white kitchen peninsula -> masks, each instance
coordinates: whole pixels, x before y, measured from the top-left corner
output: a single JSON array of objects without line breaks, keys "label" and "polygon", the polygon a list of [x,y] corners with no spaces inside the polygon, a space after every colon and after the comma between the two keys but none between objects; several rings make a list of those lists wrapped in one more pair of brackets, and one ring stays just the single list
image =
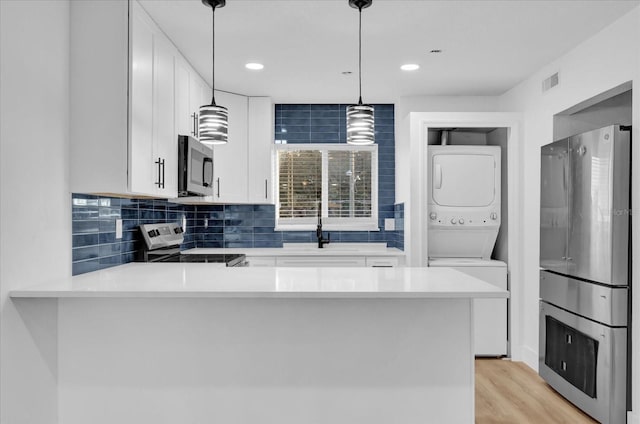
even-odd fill
[{"label": "white kitchen peninsula", "polygon": [[[52,364],[58,379],[59,420],[65,423],[226,423],[296,424],[333,423],[472,423],[474,419],[474,384],[472,298],[508,297],[508,293],[477,279],[447,268],[222,268],[203,263],[188,264],[172,263],[162,264],[134,263],[11,292],[12,298],[38,346],[55,343],[56,349],[41,349],[44,355],[56,353]],[[37,302],[55,302],[50,318],[33,314]],[[44,333],[43,328],[55,329],[56,335]]]}]

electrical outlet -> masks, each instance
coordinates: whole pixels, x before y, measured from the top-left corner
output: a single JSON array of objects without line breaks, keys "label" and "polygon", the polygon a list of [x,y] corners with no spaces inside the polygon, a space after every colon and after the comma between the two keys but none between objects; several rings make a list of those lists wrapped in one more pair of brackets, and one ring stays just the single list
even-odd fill
[{"label": "electrical outlet", "polygon": [[123,233],[123,223],[122,219],[116,219],[116,231],[115,238],[118,239],[122,239]]},{"label": "electrical outlet", "polygon": [[384,227],[385,231],[394,231],[395,229],[395,219],[393,218],[386,218],[384,221]]}]

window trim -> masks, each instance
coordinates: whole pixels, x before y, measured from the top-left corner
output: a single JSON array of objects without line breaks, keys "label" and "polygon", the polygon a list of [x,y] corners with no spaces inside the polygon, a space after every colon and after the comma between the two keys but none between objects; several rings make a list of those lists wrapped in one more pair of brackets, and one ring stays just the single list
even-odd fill
[{"label": "window trim", "polygon": [[[317,227],[317,218],[279,218],[280,200],[279,194],[280,190],[279,180],[280,172],[280,165],[278,155],[279,151],[312,150],[319,150],[322,154],[322,222],[323,230],[329,231],[380,231],[378,224],[378,144],[364,146],[330,143],[297,143],[295,144],[275,144],[275,151],[275,202],[276,206],[275,215],[275,231],[314,231]],[[328,154],[330,150],[337,151],[371,151],[371,212],[371,217],[363,218],[328,218]]]}]

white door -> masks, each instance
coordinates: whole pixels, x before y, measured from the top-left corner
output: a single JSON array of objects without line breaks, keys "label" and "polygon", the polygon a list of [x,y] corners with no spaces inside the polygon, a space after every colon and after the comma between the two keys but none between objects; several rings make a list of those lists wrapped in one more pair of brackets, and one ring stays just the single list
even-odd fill
[{"label": "white door", "polygon": [[130,190],[135,193],[151,195],[156,193],[158,178],[158,165],[154,163],[157,159],[153,157],[153,68],[154,64],[153,55],[153,49],[154,37],[152,28],[142,13],[134,13],[131,32],[132,61],[131,88],[130,100],[131,104],[131,128],[129,148],[129,180]]},{"label": "white door", "polygon": [[190,100],[189,102],[190,91],[189,87],[190,83],[190,67],[179,55],[176,58],[176,71],[175,80],[176,88],[175,111],[175,118],[177,133],[181,135],[189,135],[193,136],[193,119],[191,115]]},{"label": "white door", "polygon": [[213,198],[214,202],[236,203],[246,203],[248,198],[248,157],[247,134],[248,104],[248,97],[216,91],[216,104],[228,108],[228,143],[213,146],[214,154],[214,175]]},{"label": "white door", "polygon": [[154,148],[154,156],[160,159],[159,178],[160,183],[157,188],[157,193],[164,197],[177,197],[177,152],[178,148],[177,133],[175,129],[174,108],[175,58],[177,54],[169,40],[159,33],[154,36],[154,67],[153,90]]},{"label": "white door", "polygon": [[[199,139],[199,136],[197,132],[197,115],[198,115],[200,106],[204,105],[202,92],[208,87],[195,71],[190,73],[189,82],[189,99],[190,111],[189,115],[193,122],[193,128],[189,134]],[[210,100],[205,103],[209,104]]]},{"label": "white door", "polygon": [[248,167],[249,201],[254,203],[267,204],[273,204],[273,164],[274,160],[273,155],[273,106],[269,97],[250,97],[248,101],[249,108],[248,119]]}]

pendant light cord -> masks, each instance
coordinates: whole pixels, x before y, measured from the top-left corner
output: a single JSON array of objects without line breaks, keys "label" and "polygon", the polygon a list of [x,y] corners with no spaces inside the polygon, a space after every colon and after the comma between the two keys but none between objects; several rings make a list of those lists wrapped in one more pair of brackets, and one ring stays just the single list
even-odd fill
[{"label": "pendant light cord", "polygon": [[212,98],[211,105],[216,106],[215,99],[215,12],[216,6],[212,4]]},{"label": "pendant light cord", "polygon": [[359,12],[359,103],[357,104],[361,105],[362,103],[362,95],[361,97],[362,89],[362,74],[361,70],[362,56],[362,48],[361,44],[362,32],[361,26],[362,22],[362,6],[358,6]]}]

